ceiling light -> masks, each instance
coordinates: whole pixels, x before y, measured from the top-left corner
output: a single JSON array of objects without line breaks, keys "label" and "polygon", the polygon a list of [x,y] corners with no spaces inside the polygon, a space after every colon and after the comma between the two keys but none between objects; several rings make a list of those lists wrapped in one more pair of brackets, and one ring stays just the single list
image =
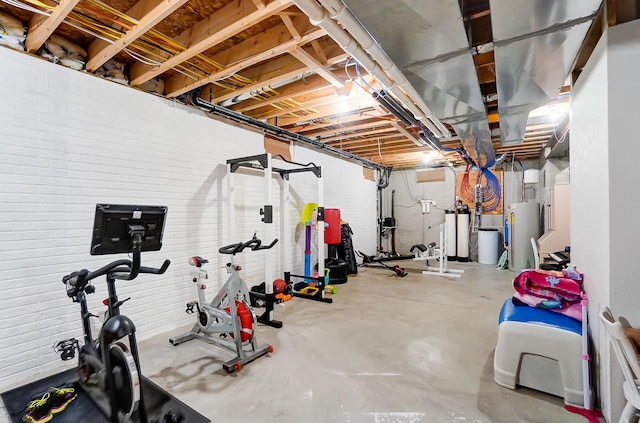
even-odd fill
[{"label": "ceiling light", "polygon": [[560,121],[569,111],[569,102],[562,102],[560,103],[555,103],[544,105],[533,110],[529,114],[529,119],[534,118],[541,118],[549,121],[556,122]]},{"label": "ceiling light", "polygon": [[429,152],[425,152],[424,154],[423,152],[423,163],[427,165],[432,163],[432,161],[431,156],[427,153]]}]

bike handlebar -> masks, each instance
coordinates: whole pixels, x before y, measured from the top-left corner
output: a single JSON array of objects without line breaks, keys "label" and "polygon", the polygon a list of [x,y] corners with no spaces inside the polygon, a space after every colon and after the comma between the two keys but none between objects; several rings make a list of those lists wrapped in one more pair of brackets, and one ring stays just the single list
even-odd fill
[{"label": "bike handlebar", "polygon": [[245,248],[249,248],[253,251],[267,249],[271,248],[278,242],[277,238],[272,241],[269,245],[263,246],[262,241],[254,236],[251,240],[243,243],[241,242],[232,244],[219,248],[219,253],[224,254],[231,254],[235,255],[237,253],[242,252]]},{"label": "bike handlebar", "polygon": [[109,274],[115,279],[133,280],[139,273],[159,274],[163,274],[168,268],[170,264],[170,260],[165,260],[160,268],[141,266],[133,260],[121,259],[108,264],[96,270],[91,272],[86,269],[74,272],[62,278],[62,282],[68,286],[67,292],[69,296],[73,296],[86,287],[90,281],[100,276]]}]

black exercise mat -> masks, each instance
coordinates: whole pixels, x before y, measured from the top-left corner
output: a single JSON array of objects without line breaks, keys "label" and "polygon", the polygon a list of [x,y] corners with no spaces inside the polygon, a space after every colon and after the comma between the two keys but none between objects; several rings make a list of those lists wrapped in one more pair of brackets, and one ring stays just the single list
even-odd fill
[{"label": "black exercise mat", "polygon": [[[31,400],[39,397],[52,387],[70,386],[79,387],[76,369],[71,369],[0,394],[12,423],[21,423],[25,408]],[[207,423],[211,421],[176,398],[172,396],[157,385],[143,376],[142,381],[142,388],[149,421],[162,421],[162,417],[169,411],[177,412],[183,415],[185,423]],[[64,411],[54,416],[52,423],[75,423],[87,421],[94,423],[109,423],[109,419],[96,404],[91,396],[83,389],[77,389],[78,397],[66,407]]]},{"label": "black exercise mat", "polygon": [[174,397],[150,380],[143,376],[142,379],[143,384],[142,386],[145,403],[148,413],[149,421],[161,420],[166,413],[170,411],[177,412],[185,417],[184,423],[209,423],[211,420],[202,415],[181,401]]},{"label": "black exercise mat", "polygon": [[[78,378],[76,369],[70,369],[70,370],[45,378],[0,394],[10,418],[11,422],[20,423],[27,405],[31,400],[39,397],[52,387],[72,386],[76,383]],[[81,389],[77,389],[78,397],[71,403],[66,408],[63,412],[55,416],[53,422],[80,422],[85,421],[86,416],[92,416],[92,422],[101,423],[108,423],[108,421],[98,409],[85,392]]]}]

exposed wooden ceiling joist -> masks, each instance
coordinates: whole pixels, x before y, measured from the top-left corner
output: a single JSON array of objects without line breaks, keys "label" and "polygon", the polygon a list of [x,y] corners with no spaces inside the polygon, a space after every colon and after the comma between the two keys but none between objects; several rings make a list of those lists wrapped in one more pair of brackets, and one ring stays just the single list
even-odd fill
[{"label": "exposed wooden ceiling joist", "polygon": [[89,57],[85,67],[89,71],[94,71],[129,45],[130,43],[139,38],[163,19],[185,4],[189,0],[141,0],[125,13],[137,21],[137,24],[127,31],[124,36],[110,43],[102,39],[97,38],[89,45],[88,50]]},{"label": "exposed wooden ceiling joist", "polygon": [[26,45],[26,51],[33,53],[37,51],[42,46],[69,14],[76,6],[80,0],[62,0],[49,15],[34,14],[30,22],[27,34]]},{"label": "exposed wooden ceiling joist", "polygon": [[[420,125],[408,126],[371,96],[382,87],[370,74],[357,75],[354,62],[324,30],[312,24],[307,16],[289,0],[123,0],[103,0],[91,6],[103,11],[87,14],[86,0],[60,0],[40,8],[48,16],[27,12],[0,2],[0,11],[7,11],[28,25],[26,50],[36,52],[51,34],[66,36],[89,52],[85,68],[89,73],[110,60],[120,60],[130,86],[142,88],[152,79],[162,86],[157,94],[183,101],[188,93],[199,90],[202,99],[332,146],[357,153],[363,157],[378,163],[403,167],[421,165],[423,153],[430,148],[422,145]],[[496,155],[506,153],[522,158],[540,157],[545,146],[567,129],[566,125],[532,120],[520,144],[501,146],[496,78],[495,57],[492,47],[492,26],[489,0],[473,0],[459,5],[486,110],[488,123],[493,134],[492,143]],[[574,66],[574,81],[602,32],[600,28],[638,13],[633,6],[616,6],[615,0],[606,0],[612,16],[597,16]],[[100,37],[100,29],[88,32],[76,26],[78,15],[91,21],[94,28],[103,28],[107,35]],[[444,147],[459,149],[464,143],[454,137],[439,141]],[[462,163],[456,152],[441,152],[451,162]],[[130,55],[132,51],[160,63],[152,65]],[[430,107],[429,99],[423,97],[424,102]],[[570,87],[560,89],[565,94]],[[405,112],[412,114],[404,104]]]},{"label": "exposed wooden ceiling joist", "polygon": [[341,80],[335,77],[330,71],[326,70],[323,64],[319,62],[308,53],[304,49],[300,47],[296,47],[289,50],[289,53],[301,62],[308,66],[312,70],[316,73],[321,76],[325,79],[336,88],[343,88],[344,84]]},{"label": "exposed wooden ceiling joist", "polygon": [[[318,107],[316,112],[304,117],[283,117],[278,120],[280,125],[286,126],[289,125],[302,122],[313,119],[319,119],[331,117],[338,115],[342,112],[334,106],[330,105],[328,106],[324,106]],[[344,109],[352,111],[361,111],[369,109],[374,105],[374,100],[369,96],[367,94],[347,99],[342,101],[341,105]]]},{"label": "exposed wooden ceiling joist", "polygon": [[[325,35],[324,31],[314,27],[297,40],[288,36],[288,29],[283,25],[268,30],[263,33],[248,39],[218,54],[211,59],[215,62],[221,64],[222,69],[196,81],[183,74],[176,74],[167,80],[166,89],[166,95],[171,98],[213,82],[224,79],[245,69],[283,54],[293,47],[315,40]],[[304,18],[308,23],[308,19]]]},{"label": "exposed wooden ceiling joist", "polygon": [[252,1],[246,0],[235,0],[222,9],[180,34],[175,41],[180,44],[188,47],[181,53],[169,58],[158,66],[151,66],[138,61],[134,63],[130,71],[130,84],[135,87],[159,75],[181,63],[233,36],[247,27],[255,24],[278,12],[283,10],[292,5],[291,0],[273,0],[263,8],[258,9]]}]

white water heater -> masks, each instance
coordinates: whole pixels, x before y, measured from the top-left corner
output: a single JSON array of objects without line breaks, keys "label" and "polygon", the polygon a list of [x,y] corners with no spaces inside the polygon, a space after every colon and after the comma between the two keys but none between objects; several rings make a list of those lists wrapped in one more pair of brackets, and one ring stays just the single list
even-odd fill
[{"label": "white water heater", "polygon": [[540,235],[540,213],[539,204],[535,202],[510,203],[508,210],[509,238],[508,253],[509,269],[516,271],[533,268],[535,267],[534,257],[531,242],[532,237],[537,240]]}]

